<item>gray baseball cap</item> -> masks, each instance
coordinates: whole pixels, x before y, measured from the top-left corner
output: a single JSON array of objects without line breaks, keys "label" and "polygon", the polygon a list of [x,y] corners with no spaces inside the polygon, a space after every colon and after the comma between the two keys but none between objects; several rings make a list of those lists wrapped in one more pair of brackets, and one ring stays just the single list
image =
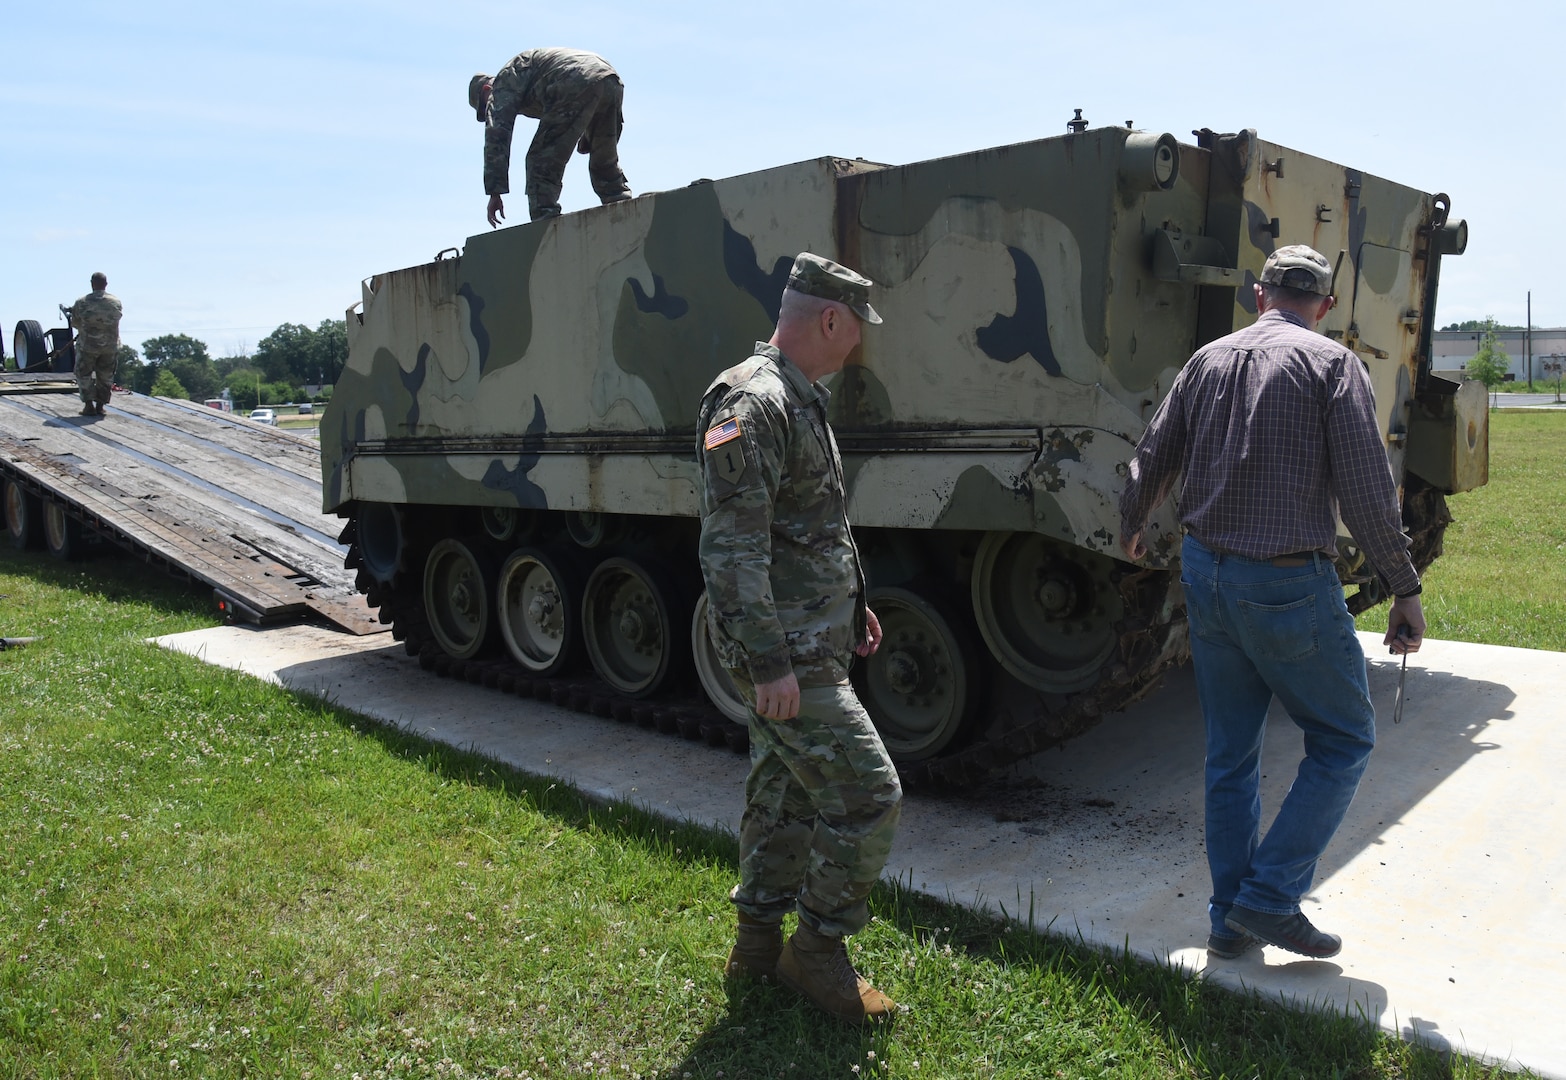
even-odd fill
[{"label": "gray baseball cap", "polygon": [[1306,245],[1288,245],[1277,249],[1266,258],[1261,276],[1262,283],[1290,288],[1322,296],[1331,295],[1333,268],[1323,255]]},{"label": "gray baseball cap", "polygon": [[805,294],[845,304],[867,323],[880,324],[883,320],[869,303],[869,291],[874,283],[861,275],[837,263],[810,252],[802,252],[796,257],[785,287]]}]

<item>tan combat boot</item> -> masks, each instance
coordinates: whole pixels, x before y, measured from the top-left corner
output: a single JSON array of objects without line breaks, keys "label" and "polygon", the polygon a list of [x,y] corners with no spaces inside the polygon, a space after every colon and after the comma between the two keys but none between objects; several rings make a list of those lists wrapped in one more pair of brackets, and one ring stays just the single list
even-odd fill
[{"label": "tan combat boot", "polygon": [[775,977],[778,960],[783,948],[781,922],[762,922],[742,912],[738,914],[737,938],[724,968],[725,976],[732,978],[747,976],[771,979]]},{"label": "tan combat boot", "polygon": [[857,974],[848,958],[843,938],[821,934],[802,922],[785,946],[777,964],[777,973],[781,981],[830,1014],[851,1021],[883,1018],[895,1010],[896,1004]]}]

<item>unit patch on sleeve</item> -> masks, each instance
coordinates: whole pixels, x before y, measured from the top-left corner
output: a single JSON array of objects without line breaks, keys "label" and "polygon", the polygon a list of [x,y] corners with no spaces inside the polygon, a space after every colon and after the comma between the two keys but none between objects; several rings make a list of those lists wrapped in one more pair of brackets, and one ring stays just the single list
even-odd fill
[{"label": "unit patch on sleeve", "polygon": [[711,472],[730,484],[737,484],[744,475],[746,468],[746,458],[739,419],[732,417],[711,427],[705,434],[704,445]]}]

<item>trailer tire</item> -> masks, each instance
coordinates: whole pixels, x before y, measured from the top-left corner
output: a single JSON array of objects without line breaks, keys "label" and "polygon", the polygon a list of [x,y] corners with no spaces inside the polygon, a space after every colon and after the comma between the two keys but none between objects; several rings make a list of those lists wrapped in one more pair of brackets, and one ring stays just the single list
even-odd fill
[{"label": "trailer tire", "polygon": [[42,544],[43,517],[41,499],[29,493],[12,478],[4,481],[3,501],[5,521],[13,546],[24,550],[35,549]]},{"label": "trailer tire", "polygon": [[17,322],[13,337],[13,352],[17,371],[44,371],[48,361],[48,352],[42,327],[36,320],[24,319]]},{"label": "trailer tire", "polygon": [[82,523],[67,513],[64,504],[50,499],[43,505],[43,528],[45,545],[53,556],[64,561],[75,561],[81,557],[84,545]]}]

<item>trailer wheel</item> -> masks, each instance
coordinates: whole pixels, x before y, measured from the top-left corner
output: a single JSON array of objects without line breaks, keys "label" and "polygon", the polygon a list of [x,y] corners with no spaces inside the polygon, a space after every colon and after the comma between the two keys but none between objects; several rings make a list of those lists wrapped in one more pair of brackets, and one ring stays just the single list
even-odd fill
[{"label": "trailer wheel", "polygon": [[47,367],[48,352],[42,327],[36,320],[24,319],[16,323],[13,339],[13,353],[18,371],[42,371]]},{"label": "trailer wheel", "polygon": [[83,545],[81,522],[66,513],[64,505],[54,500],[49,500],[44,505],[43,529],[45,545],[51,554],[62,560],[71,561],[80,557]]},{"label": "trailer wheel", "polygon": [[14,546],[20,549],[34,549],[40,546],[42,539],[42,513],[41,500],[36,496],[29,494],[14,480],[7,479],[4,485],[4,511],[7,530]]}]

